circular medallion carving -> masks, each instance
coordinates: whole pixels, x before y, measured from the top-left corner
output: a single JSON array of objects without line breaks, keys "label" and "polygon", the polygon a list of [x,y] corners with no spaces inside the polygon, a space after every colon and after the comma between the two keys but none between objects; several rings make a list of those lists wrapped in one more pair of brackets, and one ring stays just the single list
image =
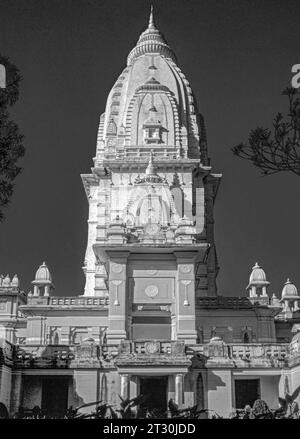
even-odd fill
[{"label": "circular medallion carving", "polygon": [[189,265],[182,265],[180,269],[181,272],[185,273],[189,273],[191,271],[192,267]]},{"label": "circular medallion carving", "polygon": [[112,266],[112,271],[115,273],[121,273],[123,269],[123,268],[121,264],[114,263]]},{"label": "circular medallion carving", "polygon": [[154,285],[150,285],[146,287],[145,292],[145,293],[147,296],[152,298],[158,295],[158,287]]},{"label": "circular medallion carving", "polygon": [[160,230],[160,226],[158,224],[154,223],[147,223],[145,227],[145,233],[149,235],[154,235],[158,234]]},{"label": "circular medallion carving", "polygon": [[148,342],[146,343],[145,344],[145,352],[148,354],[154,354],[158,352],[159,352],[159,344],[155,342]]}]

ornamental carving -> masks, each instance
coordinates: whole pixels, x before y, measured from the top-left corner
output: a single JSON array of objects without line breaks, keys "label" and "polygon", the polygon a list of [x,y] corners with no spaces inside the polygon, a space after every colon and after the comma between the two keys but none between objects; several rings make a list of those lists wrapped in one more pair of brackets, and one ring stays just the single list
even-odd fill
[{"label": "ornamental carving", "polygon": [[145,345],[145,352],[148,354],[155,354],[159,352],[159,343],[157,342],[146,342]]},{"label": "ornamental carving", "polygon": [[158,287],[155,285],[150,285],[146,287],[145,292],[145,293],[148,297],[153,298],[157,296],[158,294]]},{"label": "ornamental carving", "polygon": [[193,268],[189,265],[183,265],[180,267],[180,271],[184,273],[190,273],[192,269]]},{"label": "ornamental carving", "polygon": [[121,264],[114,263],[112,266],[112,270],[114,273],[118,273],[117,274],[122,272],[123,268]]}]

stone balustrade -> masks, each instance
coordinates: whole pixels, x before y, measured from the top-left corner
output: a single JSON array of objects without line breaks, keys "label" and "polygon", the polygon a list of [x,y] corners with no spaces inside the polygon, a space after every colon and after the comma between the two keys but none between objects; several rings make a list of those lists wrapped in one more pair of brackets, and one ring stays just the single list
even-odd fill
[{"label": "stone balustrade", "polygon": [[241,368],[258,367],[285,367],[291,362],[293,355],[290,350],[290,344],[286,343],[272,343],[226,344],[218,337],[214,337],[208,344],[191,346],[187,348],[187,354],[191,355],[195,354],[202,357],[203,363],[212,367],[217,364],[220,366],[229,363],[233,366]]},{"label": "stone balustrade", "polygon": [[106,345],[100,346],[94,343],[85,343],[74,345],[30,345],[14,346],[7,343],[0,348],[1,356],[11,357],[14,351],[13,360],[15,368],[49,368],[88,367],[102,367],[104,363],[117,364],[138,363],[142,362],[146,364],[176,362],[188,362],[194,357],[201,358],[203,362],[203,367],[221,367],[228,362],[237,368],[262,367],[260,368],[273,367],[282,368],[288,366],[293,366],[300,363],[300,346],[292,346],[288,343],[276,344],[261,343],[241,344],[226,344],[222,341],[199,345],[185,346],[184,341],[152,340],[143,340],[135,341],[125,340],[119,345]]},{"label": "stone balustrade", "polygon": [[120,355],[125,355],[129,354],[136,355],[168,355],[172,356],[185,355],[185,345],[183,341],[170,341],[156,340],[134,341],[126,341],[128,340],[122,342],[119,351]]},{"label": "stone balustrade", "polygon": [[229,345],[229,356],[234,359],[241,358],[249,358],[247,359],[264,357],[267,358],[275,358],[284,360],[288,356],[289,352],[289,343],[283,344],[271,344],[253,343],[250,344],[237,344]]},{"label": "stone balustrade", "polygon": [[279,367],[279,368],[287,366],[289,363],[290,357],[289,344],[256,344],[253,343],[249,344],[240,344],[228,345],[229,353],[229,357],[234,361],[236,366],[241,367],[245,366],[245,362],[250,367]]},{"label": "stone balustrade", "polygon": [[[154,147],[148,148],[144,146],[142,148],[136,147],[128,147],[117,149],[116,152],[111,152],[105,151],[104,156],[105,159],[109,159],[116,154],[120,157],[116,158],[144,158],[148,159],[150,151],[154,149]],[[172,147],[167,148],[163,148],[155,149],[155,156],[163,159],[164,158],[169,159],[170,157],[176,159],[177,155],[177,149]]]},{"label": "stone balustrade", "polygon": [[99,362],[102,356],[102,351],[100,346],[92,343],[85,343],[87,344],[71,345],[25,345],[20,347],[16,346],[14,357],[14,365],[18,368],[76,368],[81,366],[99,367]]},{"label": "stone balustrade", "polygon": [[56,297],[34,296],[29,296],[28,298],[27,305],[33,305],[56,306],[66,306],[71,307],[69,306],[78,307],[108,307],[109,303],[109,298],[107,297]]},{"label": "stone balustrade", "polygon": [[91,306],[107,306],[109,305],[109,301],[108,297],[50,297],[50,305],[76,306],[84,306],[82,307]]}]

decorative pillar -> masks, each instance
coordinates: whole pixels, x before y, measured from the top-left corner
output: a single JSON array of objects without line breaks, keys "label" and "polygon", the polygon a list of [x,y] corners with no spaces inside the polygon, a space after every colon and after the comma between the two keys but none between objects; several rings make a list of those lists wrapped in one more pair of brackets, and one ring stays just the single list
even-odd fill
[{"label": "decorative pillar", "polygon": [[110,251],[107,252],[110,259],[109,264],[109,309],[107,338],[108,344],[119,344],[122,340],[127,338],[127,314],[126,291],[126,275],[127,259],[130,252]]},{"label": "decorative pillar", "polygon": [[176,306],[176,322],[177,332],[176,337],[179,341],[184,339],[185,343],[194,344],[197,342],[197,336],[195,318],[195,272],[194,268],[196,252],[174,252],[177,259],[177,283]]},{"label": "decorative pillar", "polygon": [[120,393],[122,398],[125,399],[129,399],[130,397],[130,375],[128,374],[121,374],[121,389]]},{"label": "decorative pillar", "polygon": [[178,406],[180,408],[182,407],[183,401],[183,381],[184,375],[182,374],[176,374],[175,377],[175,402]]},{"label": "decorative pillar", "polygon": [[289,302],[290,301],[286,300],[284,302],[284,309],[285,311],[289,311]]}]

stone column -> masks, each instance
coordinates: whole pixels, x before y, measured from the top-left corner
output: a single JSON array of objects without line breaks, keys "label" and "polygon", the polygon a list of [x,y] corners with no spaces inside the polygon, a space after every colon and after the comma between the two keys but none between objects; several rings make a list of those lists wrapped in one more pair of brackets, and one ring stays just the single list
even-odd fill
[{"label": "stone column", "polygon": [[125,399],[129,399],[130,397],[130,375],[128,374],[121,374],[121,386],[120,393],[122,398]]},{"label": "stone column", "polygon": [[195,321],[195,275],[194,266],[197,253],[193,251],[189,252],[174,252],[177,259],[177,282],[176,305],[177,329],[177,339],[182,340],[190,344],[195,344],[197,340],[196,326]]},{"label": "stone column", "polygon": [[126,273],[127,259],[130,252],[110,251],[107,252],[110,259],[109,266],[109,309],[107,338],[108,344],[119,344],[121,340],[127,338],[127,324],[126,326],[127,317],[126,282]]},{"label": "stone column", "polygon": [[175,377],[175,403],[179,406],[177,407],[181,408],[183,404],[183,383],[184,375],[182,374],[176,374]]},{"label": "stone column", "polygon": [[262,289],[262,296],[265,297],[269,297],[267,295],[266,286],[263,286]]},{"label": "stone column", "polygon": [[18,411],[21,404],[21,397],[22,377],[22,372],[20,371],[13,371],[12,374],[11,398],[10,405],[10,413],[13,417]]}]

